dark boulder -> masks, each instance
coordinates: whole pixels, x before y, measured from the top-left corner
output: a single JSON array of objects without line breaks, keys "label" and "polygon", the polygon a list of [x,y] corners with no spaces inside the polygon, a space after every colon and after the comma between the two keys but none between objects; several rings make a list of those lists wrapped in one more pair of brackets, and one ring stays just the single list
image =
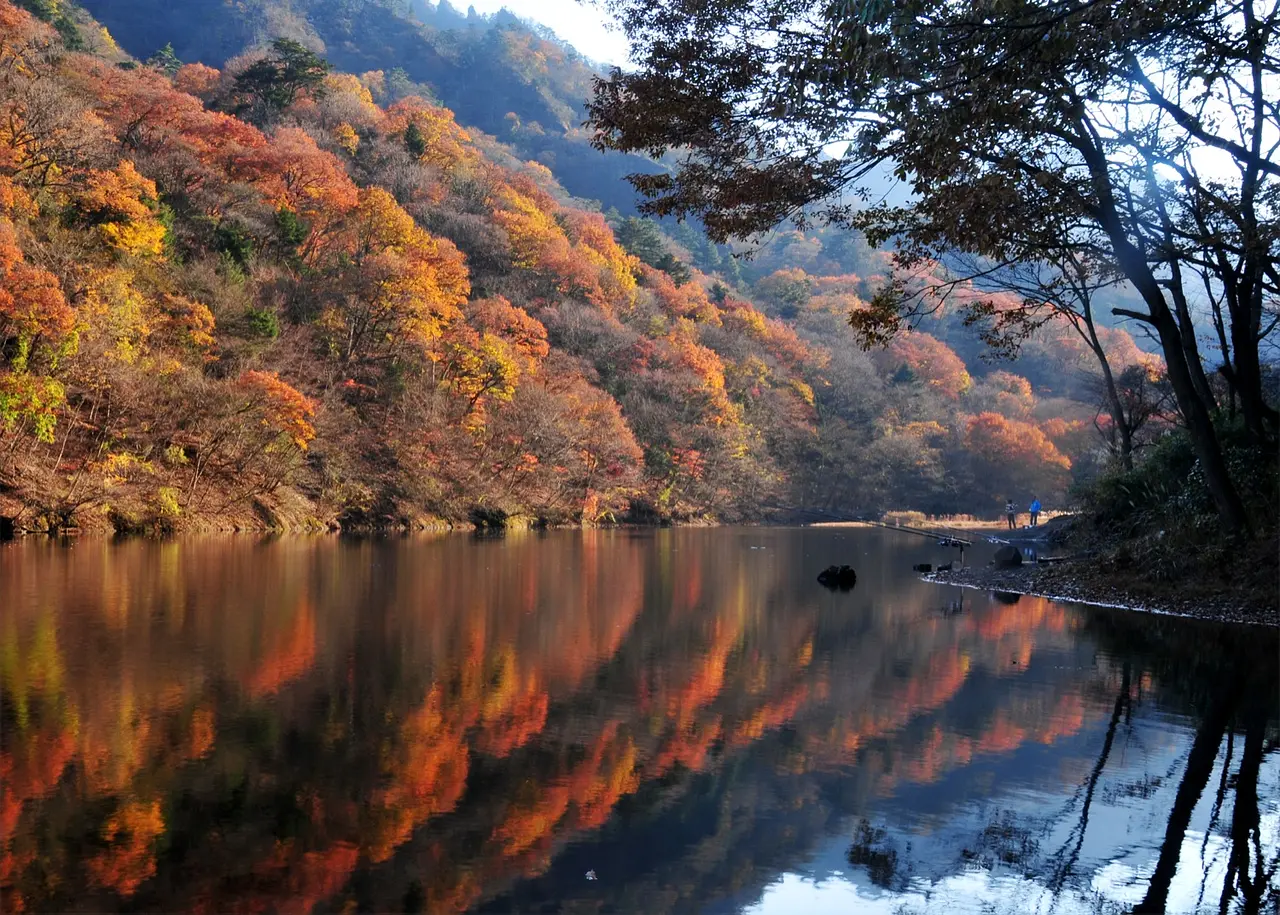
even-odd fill
[{"label": "dark boulder", "polygon": [[1021,551],[1017,547],[1010,545],[1006,545],[997,550],[994,558],[994,562],[997,567],[1004,568],[1011,568],[1020,567],[1023,561],[1023,557]]},{"label": "dark boulder", "polygon": [[994,591],[990,593],[996,602],[1007,605],[1016,605],[1020,600],[1022,595],[1012,592]]},{"label": "dark boulder", "polygon": [[818,582],[825,587],[835,590],[850,590],[855,586],[857,579],[856,572],[848,565],[837,566],[832,565],[818,575]]},{"label": "dark boulder", "polygon": [[913,571],[924,573],[928,573],[932,571],[932,565],[928,563],[921,563],[913,566]]},{"label": "dark boulder", "polygon": [[7,540],[14,539],[16,532],[16,519],[10,517],[0,516],[0,540]]}]

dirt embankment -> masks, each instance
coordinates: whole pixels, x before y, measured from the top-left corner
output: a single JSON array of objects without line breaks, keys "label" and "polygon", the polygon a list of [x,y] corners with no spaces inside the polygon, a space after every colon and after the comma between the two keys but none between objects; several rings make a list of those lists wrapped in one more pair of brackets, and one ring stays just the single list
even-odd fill
[{"label": "dirt embankment", "polygon": [[1115,545],[1087,544],[1069,518],[1062,518],[1037,530],[1018,530],[1008,538],[1013,545],[1034,550],[1037,557],[1055,560],[1045,563],[1032,560],[1011,568],[987,564],[925,575],[926,580],[999,592],[1022,594],[1137,611],[1169,614],[1234,623],[1280,626],[1280,566],[1267,543],[1236,557],[1239,570],[1221,569],[1210,575],[1187,564],[1188,575],[1154,575],[1150,569],[1118,567]]}]

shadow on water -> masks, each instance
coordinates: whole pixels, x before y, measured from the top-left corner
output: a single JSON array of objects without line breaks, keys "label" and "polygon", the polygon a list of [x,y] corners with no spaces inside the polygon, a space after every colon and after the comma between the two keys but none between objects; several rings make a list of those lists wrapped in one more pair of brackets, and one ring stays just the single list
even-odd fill
[{"label": "shadow on water", "polygon": [[[938,558],[931,544],[882,530],[507,531],[505,536],[233,539],[9,544],[0,554],[0,911],[598,911],[787,913],[812,907],[917,912],[976,902],[989,911],[1270,911],[1280,850],[1280,710],[1276,634],[928,585],[908,570]],[[830,593],[815,578],[831,564],[857,568],[855,589]]]}]

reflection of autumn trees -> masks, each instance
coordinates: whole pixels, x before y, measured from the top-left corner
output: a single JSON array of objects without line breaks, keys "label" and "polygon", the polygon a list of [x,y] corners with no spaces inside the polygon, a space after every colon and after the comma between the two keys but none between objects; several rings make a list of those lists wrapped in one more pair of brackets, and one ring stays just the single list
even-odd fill
[{"label": "reflection of autumn trees", "polygon": [[[679,791],[697,772],[716,780],[763,761],[772,778],[840,774],[852,795],[867,797],[938,779],[980,757],[1056,741],[1110,714],[1106,671],[1029,676],[1044,652],[1064,652],[1075,637],[1069,612],[1040,599],[986,606],[948,619],[927,608],[934,592],[917,582],[878,587],[872,605],[835,611],[807,589],[795,592],[785,540],[773,562],[744,563],[734,536],[681,530],[653,534],[593,533],[474,542],[456,537],[398,542],[140,543],[106,549],[87,543],[70,565],[50,546],[0,553],[4,633],[4,731],[0,751],[3,894],[6,909],[59,907],[80,898],[109,909],[121,898],[142,909],[187,905],[203,911],[306,911],[317,901],[396,908],[406,892],[432,911],[460,911],[550,867],[565,843],[605,826],[625,798],[633,807]],[[702,863],[729,860],[709,845]],[[723,824],[732,834],[747,826],[736,815]]]}]

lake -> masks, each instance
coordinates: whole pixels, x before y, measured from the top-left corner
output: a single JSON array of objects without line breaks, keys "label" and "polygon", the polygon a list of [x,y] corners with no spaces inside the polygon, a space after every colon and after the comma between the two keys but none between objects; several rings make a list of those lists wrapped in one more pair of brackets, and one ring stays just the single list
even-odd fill
[{"label": "lake", "polygon": [[[487,539],[459,534],[359,540],[327,538],[21,541],[0,546],[0,910],[108,912],[694,912],[762,915],[947,912],[1271,911],[1280,888],[1280,644],[1275,630],[1227,626],[923,583],[911,565],[949,561],[954,553],[926,539],[877,529],[722,529],[528,532]],[[814,579],[830,563],[853,564],[860,580],[849,593],[826,591]],[[968,557],[983,563],[992,548],[981,544]]]}]

